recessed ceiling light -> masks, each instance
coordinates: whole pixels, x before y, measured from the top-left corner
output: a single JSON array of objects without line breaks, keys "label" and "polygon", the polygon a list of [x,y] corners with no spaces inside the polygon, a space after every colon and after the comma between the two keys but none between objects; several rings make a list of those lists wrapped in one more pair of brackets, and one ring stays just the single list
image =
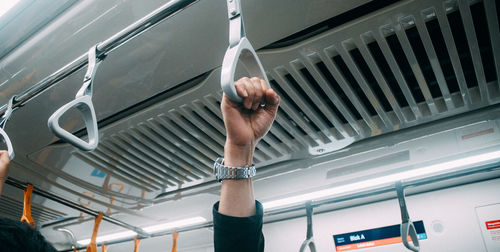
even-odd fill
[{"label": "recessed ceiling light", "polygon": [[465,167],[478,164],[489,161],[498,160],[500,157],[500,151],[495,151],[493,152],[461,158],[453,160],[419,168],[393,174],[365,180],[353,183],[335,187],[298,195],[270,201],[262,203],[265,210],[275,209],[305,202],[309,200],[317,200],[347,193],[384,185],[402,180],[425,176],[425,177],[445,171],[461,167]]},{"label": "recessed ceiling light", "polygon": [[[151,226],[145,227],[142,229],[146,232],[151,234],[157,232],[188,226],[200,224],[207,222],[205,218],[199,216],[191,218],[183,219],[177,221],[169,222]],[[122,232],[114,233],[97,237],[96,240],[97,243],[107,242],[116,240],[125,239],[133,237],[137,235],[137,233],[132,231],[124,231]],[[86,245],[90,243],[90,239],[84,239],[76,242],[81,245]]]}]

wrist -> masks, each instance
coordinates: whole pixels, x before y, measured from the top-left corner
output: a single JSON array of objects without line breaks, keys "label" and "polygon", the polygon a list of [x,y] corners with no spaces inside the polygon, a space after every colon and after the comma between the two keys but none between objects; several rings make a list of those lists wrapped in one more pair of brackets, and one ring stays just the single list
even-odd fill
[{"label": "wrist", "polygon": [[248,165],[252,165],[253,161],[253,154],[255,148],[253,144],[243,145],[237,145],[226,142],[224,149],[224,164],[228,166],[241,167]]}]

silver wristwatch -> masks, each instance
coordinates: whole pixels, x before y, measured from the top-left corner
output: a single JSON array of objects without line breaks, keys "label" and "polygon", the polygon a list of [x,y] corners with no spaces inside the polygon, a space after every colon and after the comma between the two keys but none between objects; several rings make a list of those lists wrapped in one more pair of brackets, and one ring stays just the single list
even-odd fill
[{"label": "silver wristwatch", "polygon": [[229,179],[236,180],[241,179],[245,179],[250,178],[256,175],[256,170],[255,165],[252,164],[251,166],[238,167],[224,166],[224,160],[222,157],[218,157],[214,164],[214,173],[218,182],[221,182],[222,180]]}]

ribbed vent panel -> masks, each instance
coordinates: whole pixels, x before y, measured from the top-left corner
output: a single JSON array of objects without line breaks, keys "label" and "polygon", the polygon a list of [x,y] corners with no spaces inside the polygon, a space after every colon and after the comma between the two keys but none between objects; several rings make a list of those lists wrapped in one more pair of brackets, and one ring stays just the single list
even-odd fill
[{"label": "ribbed vent panel", "polygon": [[[9,197],[4,195],[0,199],[0,216],[6,218],[14,220],[20,220],[23,212],[23,202]],[[44,207],[42,208],[36,205],[32,204],[31,209],[32,216],[36,223],[44,222],[60,218],[66,215],[61,212],[48,208]]]},{"label": "ribbed vent panel", "polygon": [[[440,119],[492,105],[500,102],[500,88],[498,83],[500,52],[498,7],[496,1],[440,1],[421,0],[402,2],[356,21],[312,37],[295,45],[283,48],[266,50],[259,52],[272,86],[282,98],[276,121],[268,134],[257,147],[253,162],[263,165],[309,154],[322,154],[324,146],[334,146],[336,142],[352,138],[359,140]],[[220,108],[221,94],[217,74],[212,74],[206,82],[183,95],[166,102],[146,113],[130,118],[133,124],[124,123],[106,133],[95,151],[87,153],[81,152],[74,154],[85,162],[106,172],[111,170],[118,179],[149,192],[175,187],[184,183],[196,184],[212,178],[212,164],[216,158],[223,155],[225,131]]]},{"label": "ribbed vent panel", "polygon": [[[500,53],[498,15],[495,0],[479,1],[460,1],[432,2],[423,9],[411,9],[409,5],[401,7],[408,16],[394,18],[394,23],[381,23],[375,17],[373,22],[365,22],[319,36],[290,50],[269,50],[262,53],[267,67],[273,88],[280,94],[283,100],[277,122],[283,127],[296,129],[299,134],[297,138],[301,144],[312,146],[325,144],[348,137],[359,139],[392,131],[494,104],[500,102],[500,89],[498,84]],[[276,65],[280,60],[270,58],[281,56],[288,63]],[[360,31],[355,37],[352,31]],[[418,4],[425,6],[423,1]]]},{"label": "ribbed vent panel", "polygon": [[[104,171],[112,170],[119,178],[125,181],[148,191],[155,191],[188,182],[196,181],[213,176],[212,166],[215,159],[223,154],[225,138],[225,130],[220,109],[220,102],[221,94],[207,96],[202,100],[196,100],[191,103],[158,115],[144,122],[101,139],[98,148],[91,152],[78,152],[75,156],[88,163]],[[254,156],[254,162],[258,164],[287,154],[300,148],[287,135],[283,129],[275,128],[257,146]]]}]

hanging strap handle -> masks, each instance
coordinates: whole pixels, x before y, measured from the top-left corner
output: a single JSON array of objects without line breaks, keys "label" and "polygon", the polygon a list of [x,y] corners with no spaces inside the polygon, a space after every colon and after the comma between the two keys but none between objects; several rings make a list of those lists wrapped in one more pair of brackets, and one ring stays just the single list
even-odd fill
[{"label": "hanging strap handle", "polygon": [[93,231],[91,238],[91,240],[86,249],[86,252],[97,252],[97,245],[96,241],[99,227],[103,217],[103,213],[99,211],[99,215],[95,217],[95,221]]},{"label": "hanging strap handle", "polygon": [[141,241],[136,235],[134,238],[134,252],[138,252],[139,250],[139,245]]},{"label": "hanging strap handle", "polygon": [[237,93],[234,84],[234,77],[238,60],[240,60],[243,65],[252,77],[258,77],[265,80],[268,86],[269,82],[262,65],[254,49],[246,37],[241,9],[241,4],[240,0],[226,0],[227,1],[229,24],[229,45],[224,57],[221,70],[221,85],[222,89],[230,99],[235,102],[242,103],[242,98]]},{"label": "hanging strap handle", "polygon": [[[118,191],[120,194],[124,189],[124,185],[120,183],[111,183],[113,184],[109,184],[108,187],[109,190],[113,191],[113,187],[117,187],[119,188]],[[115,197],[116,196],[112,195],[110,197],[110,204],[113,205],[114,205]],[[112,212],[110,207],[108,207],[107,211],[107,215],[111,214]]]},{"label": "hanging strap handle", "polygon": [[109,246],[103,243],[101,244],[102,252],[107,252]]},{"label": "hanging strap handle", "polygon": [[172,250],[171,252],[177,252],[177,241],[179,234],[175,229],[172,234],[173,241]]},{"label": "hanging strap handle", "polygon": [[14,100],[15,100],[15,96],[13,96],[9,101],[8,106],[7,104],[7,109],[4,113],[4,114],[0,120],[0,135],[2,136],[3,140],[6,144],[9,157],[10,160],[13,160],[15,156],[14,150],[11,142],[10,139],[4,129],[7,122],[10,118],[14,109],[12,108]]},{"label": "hanging strap handle", "polygon": [[[98,133],[97,122],[94,107],[92,101],[92,85],[97,68],[100,62],[97,58],[97,44],[88,50],[88,68],[84,78],[84,83],[76,95],[74,100],[62,106],[51,115],[48,121],[48,127],[56,136],[65,141],[82,150],[87,151],[93,150],[97,147],[99,139],[98,138]],[[60,127],[59,122],[60,117],[73,107],[77,108],[82,114],[88,134],[88,143]]]},{"label": "hanging strap handle", "polygon": [[313,232],[312,219],[313,211],[312,202],[307,200],[306,205],[307,225],[307,230],[306,239],[302,244],[299,251],[304,252],[308,246],[311,252],[316,252],[316,249],[313,236]]},{"label": "hanging strap handle", "polygon": [[28,184],[26,188],[24,190],[24,199],[23,214],[20,221],[22,222],[26,222],[28,224],[33,228],[37,227],[31,214],[31,198],[34,186],[30,184]]},{"label": "hanging strap handle", "polygon": [[[418,236],[415,227],[413,223],[410,219],[406,204],[404,188],[399,180],[395,185],[397,193],[401,214],[402,221],[401,228],[401,233],[402,241],[405,247],[412,251],[417,252],[420,250]],[[408,240],[409,235],[413,244],[410,244]]]},{"label": "hanging strap handle", "polygon": [[[83,202],[82,204],[82,198],[80,197],[79,196],[78,200],[77,200],[80,205],[85,207],[89,207],[92,203],[89,199],[88,202],[84,204]],[[82,193],[90,197],[95,198],[95,194],[88,192],[84,192]],[[84,218],[84,213],[82,212],[80,212],[80,214],[79,218],[82,219]]]}]

